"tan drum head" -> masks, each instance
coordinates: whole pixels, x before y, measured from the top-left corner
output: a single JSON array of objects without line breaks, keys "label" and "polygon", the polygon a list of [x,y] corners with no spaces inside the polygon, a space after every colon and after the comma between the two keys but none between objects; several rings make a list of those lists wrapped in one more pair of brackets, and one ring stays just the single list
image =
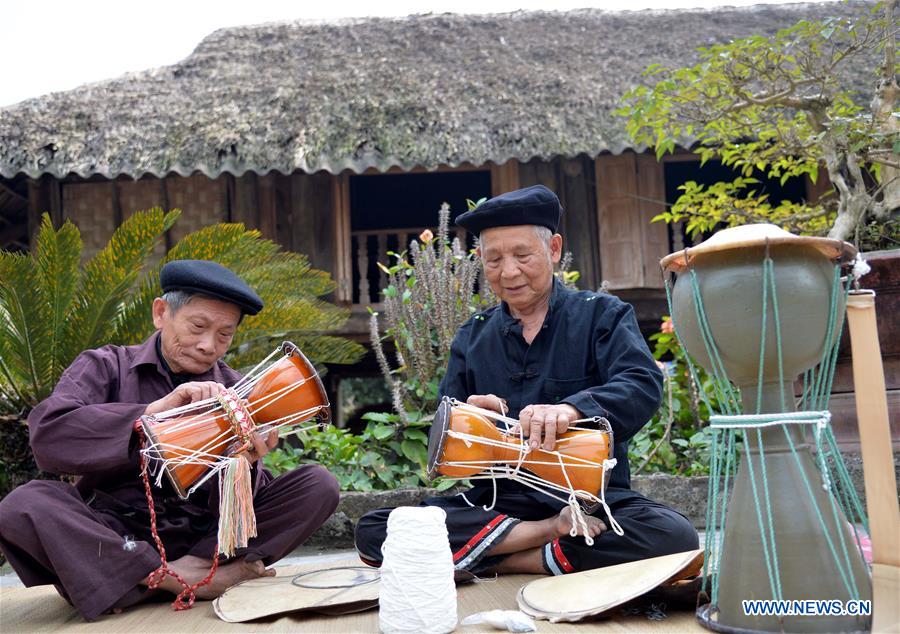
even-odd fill
[{"label": "tan drum head", "polygon": [[841,262],[847,262],[855,257],[857,250],[852,244],[835,239],[796,235],[771,224],[750,224],[725,229],[717,232],[710,238],[693,247],[670,254],[661,259],[660,264],[664,271],[680,273],[686,270],[695,256],[734,249],[743,249],[768,245],[773,246],[789,244],[812,247],[830,259]]},{"label": "tan drum head", "polygon": [[294,568],[278,569],[278,576],[249,580],[233,586],[213,602],[213,608],[221,620],[228,622],[242,622],[292,612],[304,611],[335,615],[362,611],[378,606],[379,570],[370,567],[352,566],[311,571]]},{"label": "tan drum head", "polygon": [[526,584],[518,592],[517,599],[520,609],[534,618],[558,622],[562,621],[573,622],[602,613],[642,595],[665,583],[698,574],[703,562],[703,550],[693,550],[680,553],[559,576],[544,577]]}]

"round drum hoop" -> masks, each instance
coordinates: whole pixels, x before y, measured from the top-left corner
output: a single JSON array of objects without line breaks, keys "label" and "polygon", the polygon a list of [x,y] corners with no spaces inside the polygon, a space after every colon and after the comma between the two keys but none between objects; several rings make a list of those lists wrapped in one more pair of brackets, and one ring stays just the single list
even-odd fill
[{"label": "round drum hoop", "polygon": [[330,422],[331,415],[330,408],[330,403],[326,391],[319,375],[314,366],[300,349],[292,342],[286,341],[281,344],[281,350],[285,357],[295,356],[300,358],[303,363],[311,372],[311,376],[315,381],[318,390],[324,404],[318,416],[323,424]]},{"label": "round drum hoop", "polygon": [[447,436],[447,432],[450,422],[452,409],[449,398],[444,397],[439,405],[434,417],[429,433],[428,452],[427,474],[431,479],[439,475],[437,470],[440,464]]},{"label": "round drum hoop", "polygon": [[157,456],[161,460],[166,476],[174,488],[181,499],[188,499],[188,493],[175,476],[173,467],[166,461],[162,459],[162,455],[159,446],[159,441],[153,429],[152,421],[156,420],[151,416],[141,416],[140,420],[143,431],[147,439],[149,447]]}]

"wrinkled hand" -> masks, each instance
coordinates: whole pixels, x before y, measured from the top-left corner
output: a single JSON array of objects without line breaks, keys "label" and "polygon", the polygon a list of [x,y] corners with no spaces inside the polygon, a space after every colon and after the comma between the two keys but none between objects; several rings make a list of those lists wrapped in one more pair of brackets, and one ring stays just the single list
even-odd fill
[{"label": "wrinkled hand", "polygon": [[467,398],[466,403],[473,406],[493,411],[505,415],[508,411],[508,406],[506,400],[499,397],[493,394],[485,395],[471,395]]},{"label": "wrinkled hand", "polygon": [[251,437],[252,447],[241,453],[251,464],[263,458],[266,454],[277,446],[279,440],[278,429],[272,429],[265,435],[258,432],[252,432]]},{"label": "wrinkled hand", "polygon": [[223,385],[212,381],[188,382],[180,385],[167,395],[149,404],[145,410],[144,415],[152,415],[178,407],[210,398],[216,395],[221,391],[225,389]]},{"label": "wrinkled hand", "polygon": [[520,411],[519,423],[524,437],[529,439],[528,444],[533,449],[542,448],[547,451],[552,451],[555,447],[557,437],[566,432],[570,425],[581,417],[581,413],[574,407],[568,404],[549,405],[545,404],[533,404],[525,407]]}]

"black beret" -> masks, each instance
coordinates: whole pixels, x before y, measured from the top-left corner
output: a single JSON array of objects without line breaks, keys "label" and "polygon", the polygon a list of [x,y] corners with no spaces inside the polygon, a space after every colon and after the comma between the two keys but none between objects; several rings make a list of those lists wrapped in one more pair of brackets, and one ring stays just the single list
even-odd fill
[{"label": "black beret", "polygon": [[213,261],[201,260],[175,260],[164,265],[160,272],[160,282],[164,292],[180,290],[199,293],[237,305],[244,314],[255,315],[263,308],[263,302],[256,292],[231,270]]},{"label": "black beret", "polygon": [[555,234],[563,211],[557,195],[543,185],[535,185],[530,187],[501,194],[484,202],[475,209],[462,214],[456,218],[456,224],[463,227],[471,233],[479,234],[485,229],[501,226],[524,225],[535,225],[547,227]]}]

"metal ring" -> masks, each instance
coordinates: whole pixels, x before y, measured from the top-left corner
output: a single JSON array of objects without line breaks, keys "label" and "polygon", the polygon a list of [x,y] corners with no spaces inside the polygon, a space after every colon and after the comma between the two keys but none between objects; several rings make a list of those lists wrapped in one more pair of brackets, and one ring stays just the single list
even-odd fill
[{"label": "metal ring", "polygon": [[[377,570],[373,571],[373,568],[362,566],[345,566],[341,567],[337,567],[311,571],[299,574],[294,576],[291,581],[292,585],[309,589],[343,589],[352,587],[356,587],[372,583],[379,580],[379,575]],[[357,583],[353,583],[344,585],[332,585],[328,586],[322,585],[310,585],[297,582],[303,577],[333,570],[362,570],[376,573],[371,579]]]}]

